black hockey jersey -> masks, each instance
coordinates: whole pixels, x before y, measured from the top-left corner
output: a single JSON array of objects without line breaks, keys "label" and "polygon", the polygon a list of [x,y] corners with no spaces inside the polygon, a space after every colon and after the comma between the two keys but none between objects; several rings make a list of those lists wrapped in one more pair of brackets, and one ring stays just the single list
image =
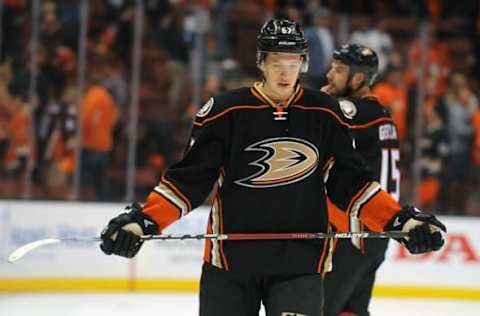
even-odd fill
[{"label": "black hockey jersey", "polygon": [[[168,168],[144,205],[144,211],[152,217],[162,229],[188,213],[204,201],[216,182],[219,188],[210,213],[207,231],[211,233],[245,233],[326,232],[329,223],[326,201],[326,191],[334,203],[347,212],[354,212],[368,225],[377,230],[383,230],[384,226],[401,207],[384,192],[352,145],[348,132],[348,124],[344,119],[337,101],[322,92],[297,87],[293,96],[283,104],[276,104],[264,94],[260,83],[256,83],[253,87],[234,90],[210,99],[199,111],[194,122],[189,148],[181,161]],[[207,241],[205,249],[205,261],[223,269],[255,274],[302,273],[320,272],[324,270],[330,254],[327,240]],[[329,168],[333,164],[339,168]]]},{"label": "black hockey jersey", "polygon": [[340,100],[340,104],[341,108],[355,106],[357,114],[352,117],[350,130],[354,140],[355,147],[364,159],[367,164],[374,172],[375,178],[381,185],[382,189],[388,192],[395,200],[399,201],[400,187],[400,175],[399,168],[400,152],[397,128],[388,110],[378,102],[378,98],[373,97]]},{"label": "black hockey jersey", "polygon": [[[345,118],[348,120],[350,132],[354,142],[354,146],[363,158],[368,166],[374,173],[374,179],[381,184],[381,188],[386,191],[397,201],[399,200],[400,186],[400,175],[399,166],[400,154],[397,127],[392,119],[389,111],[379,103],[377,98],[373,96],[361,98],[348,98],[339,100],[340,107]],[[351,217],[345,220],[344,226],[339,226],[340,230],[355,231],[359,231],[363,230],[362,224],[358,218]],[[329,205],[330,217],[340,216],[346,216],[344,211],[335,210],[335,207]],[[363,240],[357,239],[352,239],[352,243],[361,249]],[[377,245],[382,244],[385,249],[389,240],[384,240],[381,242],[376,242]],[[333,211],[342,213],[333,214]],[[337,223],[342,221],[337,219]]]}]

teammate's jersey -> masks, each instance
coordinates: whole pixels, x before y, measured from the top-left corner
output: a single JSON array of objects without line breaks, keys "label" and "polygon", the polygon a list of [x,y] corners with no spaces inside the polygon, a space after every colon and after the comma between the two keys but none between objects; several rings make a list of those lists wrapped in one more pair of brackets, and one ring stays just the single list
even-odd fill
[{"label": "teammate's jersey", "polygon": [[340,103],[351,102],[357,109],[357,114],[352,117],[350,130],[354,140],[355,147],[364,159],[367,164],[374,172],[375,178],[381,185],[382,189],[388,192],[395,200],[399,201],[400,187],[399,158],[400,159],[399,149],[398,130],[388,110],[378,102],[377,98],[371,97],[346,100],[341,100]]},{"label": "teammate's jersey", "polygon": [[[377,98],[372,96],[363,98],[349,98],[338,100],[344,116],[348,121],[350,125],[350,132],[356,149],[364,159],[369,168],[374,172],[374,179],[380,183],[382,189],[386,191],[397,201],[399,200],[400,186],[400,181],[399,162],[400,156],[398,135],[397,128],[388,110],[378,102]],[[348,220],[348,227],[344,225],[337,228],[341,230],[358,231],[363,230],[362,225],[358,219],[350,217]],[[340,216],[344,216],[346,212],[335,210],[334,206],[330,207],[331,217]],[[362,248],[361,240],[357,239],[352,239],[352,241],[358,248]],[[386,247],[388,240],[385,240],[384,246]]]},{"label": "teammate's jersey", "polygon": [[[344,118],[337,101],[322,92],[306,89],[298,86],[293,96],[284,105],[276,105],[262,91],[258,82],[253,87],[234,90],[210,99],[197,114],[191,136],[189,147],[181,161],[168,168],[144,205],[144,211],[152,217],[162,229],[188,213],[204,201],[216,182],[219,188],[210,213],[207,233],[241,233],[326,232],[329,225],[328,213],[326,207],[326,192],[338,207],[358,216],[374,230],[380,231],[401,207],[382,190],[354,147],[348,132],[348,124]],[[222,269],[256,274],[307,273],[324,271],[329,265],[330,253],[330,240],[220,241],[206,240],[204,260]]]}]

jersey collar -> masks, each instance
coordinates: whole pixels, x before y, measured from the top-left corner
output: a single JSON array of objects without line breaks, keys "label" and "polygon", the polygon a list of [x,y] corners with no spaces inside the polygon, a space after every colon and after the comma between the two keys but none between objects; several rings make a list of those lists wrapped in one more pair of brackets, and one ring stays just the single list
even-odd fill
[{"label": "jersey collar", "polygon": [[288,107],[299,99],[303,94],[303,88],[298,84],[297,84],[293,94],[292,95],[286,102],[279,103],[274,101],[265,94],[263,90],[263,84],[264,83],[256,81],[251,88],[251,91],[254,96],[261,101],[275,108],[281,107],[284,108]]}]

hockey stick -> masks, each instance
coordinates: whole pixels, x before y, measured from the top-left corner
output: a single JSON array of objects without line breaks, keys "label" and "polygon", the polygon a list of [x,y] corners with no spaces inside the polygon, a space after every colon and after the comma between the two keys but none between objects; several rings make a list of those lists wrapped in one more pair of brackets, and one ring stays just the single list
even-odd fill
[{"label": "hockey stick", "polygon": [[[205,239],[220,240],[283,240],[314,239],[337,238],[345,239],[354,238],[403,238],[408,236],[408,232],[396,231],[390,231],[386,232],[342,232],[320,233],[246,233],[218,234],[178,235],[167,234],[163,235],[147,235],[141,236],[141,241],[156,240],[179,240],[194,239],[201,240]],[[63,238],[57,239],[51,238],[38,240],[24,245],[18,248],[11,253],[8,258],[8,262],[12,263],[20,259],[30,252],[43,246],[66,242],[97,242],[102,241],[100,237],[74,237],[70,238]]]}]

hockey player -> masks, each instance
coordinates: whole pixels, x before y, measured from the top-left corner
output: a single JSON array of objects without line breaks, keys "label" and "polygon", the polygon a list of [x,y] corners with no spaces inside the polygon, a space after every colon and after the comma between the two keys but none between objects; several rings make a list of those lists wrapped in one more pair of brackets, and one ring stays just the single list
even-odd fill
[{"label": "hockey player", "polygon": [[[257,65],[265,78],[251,87],[240,88],[211,98],[198,112],[195,119],[188,148],[183,159],[167,169],[143,206],[134,204],[130,212],[121,214],[111,220],[103,231],[101,249],[106,253],[133,258],[142,244],[137,235],[158,233],[202,203],[216,182],[219,188],[210,213],[207,232],[214,233],[326,232],[329,225],[325,191],[339,208],[354,213],[371,228],[379,231],[393,230],[410,232],[409,238],[401,241],[412,252],[424,252],[439,249],[444,243],[440,231],[446,228],[432,216],[415,212],[409,207],[403,208],[380,187],[352,144],[345,121],[337,101],[326,93],[303,88],[298,81],[300,73],[308,70],[308,44],[299,25],[287,20],[270,20],[262,28],[258,36]],[[319,275],[330,267],[330,240],[267,240],[249,241],[207,240],[200,284],[200,316],[257,316],[262,302],[269,316],[303,315],[318,316],[322,314],[323,280]],[[333,164],[339,168],[327,168]],[[328,180],[325,172],[329,170]]]},{"label": "hockey player", "polygon": [[[328,84],[321,89],[339,99],[340,107],[345,118],[350,124],[349,128],[357,151],[364,157],[367,164],[374,172],[374,177],[381,185],[382,189],[389,193],[395,201],[399,200],[400,183],[399,162],[399,146],[397,130],[388,110],[379,103],[370,88],[373,83],[378,70],[378,56],[372,49],[356,44],[347,44],[334,52],[331,67],[327,74]],[[333,258],[333,271],[325,275],[325,316],[336,316],[340,315],[349,316],[369,316],[368,307],[372,292],[376,271],[384,260],[389,241],[383,239],[371,240],[350,239],[351,240],[337,240]],[[355,216],[346,216],[346,212],[338,210],[333,203],[329,203],[330,218],[335,222],[340,230],[355,231],[361,231],[364,226]]]}]

